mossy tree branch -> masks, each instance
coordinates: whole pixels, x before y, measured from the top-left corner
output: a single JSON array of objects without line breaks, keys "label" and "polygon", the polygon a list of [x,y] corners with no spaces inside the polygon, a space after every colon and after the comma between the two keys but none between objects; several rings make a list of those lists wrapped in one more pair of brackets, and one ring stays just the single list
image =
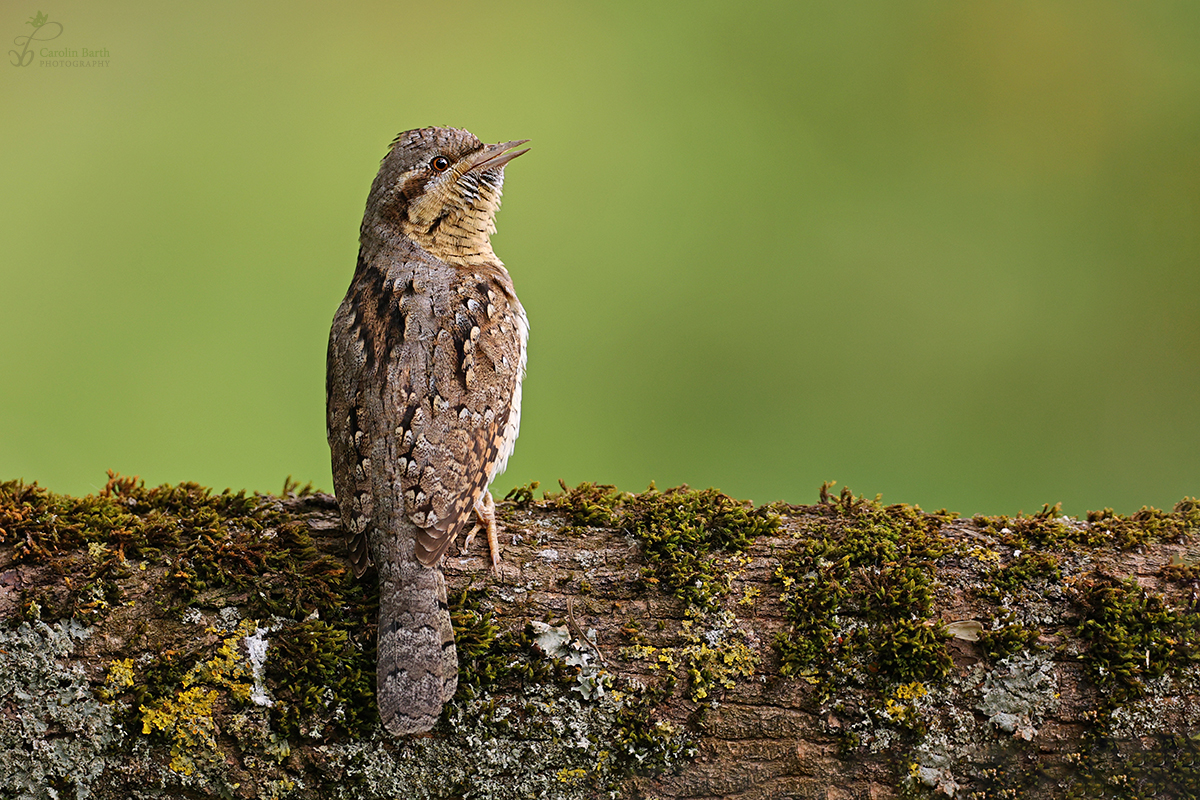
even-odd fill
[{"label": "mossy tree branch", "polygon": [[459,694],[431,735],[394,743],[378,730],[373,695],[375,587],[350,576],[333,498],[288,484],[280,497],[211,492],[193,484],[152,488],[114,474],[101,494],[73,499],[15,481],[0,488],[0,797],[586,798],[969,797],[1179,797],[1200,794],[1200,629],[1197,501],[1123,517],[1106,510],[1075,521],[1048,507],[1031,516],[968,519],[821,490],[816,505],[751,507],[711,490],[650,490],[636,496],[590,483],[535,499],[534,486],[514,491],[501,507],[505,559],[499,574],[490,573],[479,549],[446,560],[461,670]]}]

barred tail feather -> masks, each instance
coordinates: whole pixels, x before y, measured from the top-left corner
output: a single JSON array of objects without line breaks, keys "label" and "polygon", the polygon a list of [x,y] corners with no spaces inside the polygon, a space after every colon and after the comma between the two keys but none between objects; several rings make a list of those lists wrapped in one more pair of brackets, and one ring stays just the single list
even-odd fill
[{"label": "barred tail feather", "polygon": [[390,558],[379,561],[380,600],[377,669],[377,697],[381,720],[390,734],[398,736],[429,731],[436,722],[445,703],[453,697],[457,687],[457,660],[444,576],[439,568],[424,567],[414,561],[399,562]]}]

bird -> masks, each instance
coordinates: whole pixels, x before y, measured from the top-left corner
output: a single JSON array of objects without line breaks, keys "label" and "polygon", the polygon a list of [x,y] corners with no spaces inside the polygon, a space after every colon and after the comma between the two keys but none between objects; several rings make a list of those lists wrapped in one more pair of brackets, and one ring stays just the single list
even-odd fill
[{"label": "bird", "polygon": [[516,149],[528,139],[486,145],[464,128],[428,127],[402,132],[393,141],[370,188],[360,232],[359,254],[351,284],[332,321],[327,357],[327,427],[335,492],[353,571],[360,578],[373,563],[378,575],[377,701],[382,725],[395,738],[430,731],[456,690],[458,665],[445,581],[439,564],[460,533],[486,530],[493,569],[499,566],[495,504],[488,486],[505,468],[519,432],[521,398],[529,325],[509,274],[491,247],[506,165],[529,149]]}]

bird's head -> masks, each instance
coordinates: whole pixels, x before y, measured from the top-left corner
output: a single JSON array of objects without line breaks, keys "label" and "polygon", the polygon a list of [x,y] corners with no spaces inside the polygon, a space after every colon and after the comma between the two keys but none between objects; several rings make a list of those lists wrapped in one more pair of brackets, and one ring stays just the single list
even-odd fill
[{"label": "bird's head", "polygon": [[363,225],[364,235],[370,231],[384,236],[400,234],[408,237],[433,255],[450,264],[470,265],[496,260],[488,237],[495,232],[494,216],[499,206],[505,165],[528,149],[514,150],[528,139],[486,145],[465,129],[431,127],[404,132],[397,137],[383,161],[370,193]]}]

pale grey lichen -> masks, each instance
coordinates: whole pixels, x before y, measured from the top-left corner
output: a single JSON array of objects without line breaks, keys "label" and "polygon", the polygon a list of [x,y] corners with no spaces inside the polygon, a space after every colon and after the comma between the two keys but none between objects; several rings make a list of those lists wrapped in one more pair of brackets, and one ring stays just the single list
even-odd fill
[{"label": "pale grey lichen", "polygon": [[88,628],[74,620],[57,623],[24,623],[12,630],[0,630],[0,793],[15,800],[87,800],[106,767],[106,752],[121,742],[125,731],[114,721],[111,707],[97,700],[81,666],[62,667],[59,661],[70,656],[78,643],[89,636]]},{"label": "pale grey lichen", "polygon": [[[998,747],[1002,752],[1034,739],[1042,722],[1059,708],[1058,681],[1054,662],[1048,655],[1024,652],[991,666],[977,664],[961,676],[951,679],[946,686],[932,686],[920,702],[912,704],[924,724],[924,732],[912,751],[909,774],[902,779],[902,784],[913,790],[921,789],[945,797],[962,797],[967,785],[977,777],[978,764],[994,757]],[[956,708],[954,696],[964,692],[976,698],[972,706],[987,720],[978,719],[969,708]]]},{"label": "pale grey lichen", "polygon": [[988,673],[980,690],[980,699],[976,706],[999,730],[1027,741],[1036,737],[1037,729],[1045,715],[1057,709],[1059,702],[1057,689],[1058,683],[1052,660],[1046,655],[1023,652],[1001,661]]},{"label": "pale grey lichen", "polygon": [[[538,646],[547,656],[563,660],[567,665],[578,667],[580,671],[572,688],[585,699],[592,700],[604,695],[607,687],[611,685],[612,677],[596,664],[592,663],[594,642],[590,642],[590,648],[578,639],[574,639],[566,626],[552,626],[536,620],[529,622],[536,634],[535,640]],[[592,631],[588,638],[594,640],[596,632]]]},{"label": "pale grey lichen", "polygon": [[[316,748],[327,758],[327,770],[347,776],[330,796],[339,800],[374,800],[403,797],[407,800],[437,800],[466,797],[478,800],[513,800],[537,797],[549,800],[582,800],[586,798],[622,796],[615,786],[627,770],[619,762],[638,758],[638,751],[615,752],[608,747],[623,747],[617,734],[624,700],[620,692],[612,692],[592,701],[583,701],[552,687],[541,686],[528,689],[523,697],[504,700],[488,695],[451,707],[447,736],[412,739],[397,746],[378,729],[370,739]],[[681,732],[662,730],[663,751],[650,755],[667,770],[695,754]]]},{"label": "pale grey lichen", "polygon": [[1178,728],[1191,731],[1200,729],[1200,704],[1195,699],[1197,678],[1200,674],[1196,667],[1190,667],[1173,676],[1168,674],[1144,682],[1145,696],[1127,702],[1112,711],[1109,720],[1112,737],[1119,739],[1133,739],[1155,735]]}]

